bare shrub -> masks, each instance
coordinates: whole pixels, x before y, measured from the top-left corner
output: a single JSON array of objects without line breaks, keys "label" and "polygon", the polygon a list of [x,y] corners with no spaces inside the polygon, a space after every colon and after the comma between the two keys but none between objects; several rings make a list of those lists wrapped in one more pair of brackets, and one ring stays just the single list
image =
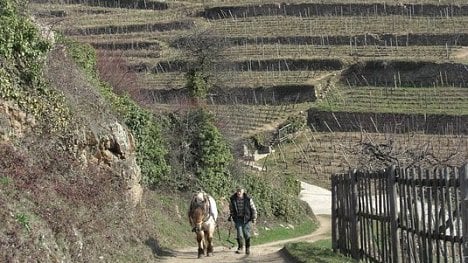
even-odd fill
[{"label": "bare shrub", "polygon": [[396,165],[402,167],[423,167],[446,166],[461,166],[466,160],[466,143],[466,138],[462,135],[433,135],[415,133],[399,134],[380,134],[361,132],[361,140],[357,143],[346,145],[341,144],[341,150],[348,160],[352,158],[350,166],[354,166],[369,170],[382,169],[392,165]]},{"label": "bare shrub", "polygon": [[111,52],[103,50],[99,50],[97,53],[97,69],[101,80],[102,80],[108,83],[112,86],[114,93],[121,95],[128,95],[134,100],[141,103],[144,102],[143,98],[140,93],[141,88],[138,82],[136,73],[130,70],[129,66],[124,58],[122,52],[120,55],[116,55],[115,52]]}]

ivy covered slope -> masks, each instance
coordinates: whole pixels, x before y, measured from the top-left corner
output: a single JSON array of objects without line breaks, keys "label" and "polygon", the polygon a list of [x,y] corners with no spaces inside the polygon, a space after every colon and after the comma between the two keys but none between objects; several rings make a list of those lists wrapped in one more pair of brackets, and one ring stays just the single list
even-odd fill
[{"label": "ivy covered slope", "polygon": [[[149,262],[171,247],[193,245],[193,236],[187,224],[186,213],[188,201],[193,191],[202,187],[220,200],[221,215],[226,211],[226,199],[236,184],[243,183],[256,200],[261,218],[273,222],[283,221],[300,222],[305,216],[304,204],[298,201],[299,184],[293,176],[274,177],[250,175],[237,165],[231,147],[218,130],[212,117],[203,105],[203,97],[209,89],[203,73],[194,71],[187,78],[187,88],[192,88],[195,104],[185,111],[156,116],[142,106],[130,85],[118,90],[112,79],[122,79],[121,67],[113,67],[104,72],[100,66],[105,59],[88,45],[83,45],[58,36],[35,24],[26,13],[27,8],[18,0],[5,0],[0,2],[0,220],[0,262],[27,262],[31,260],[42,262],[95,262],[102,260],[109,262]],[[105,81],[101,80],[106,73],[113,73]],[[47,41],[42,35],[51,37]]]}]

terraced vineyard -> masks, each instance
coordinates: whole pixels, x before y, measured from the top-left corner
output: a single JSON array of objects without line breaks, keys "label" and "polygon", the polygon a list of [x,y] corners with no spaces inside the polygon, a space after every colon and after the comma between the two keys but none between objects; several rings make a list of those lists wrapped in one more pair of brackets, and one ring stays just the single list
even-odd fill
[{"label": "terraced vineyard", "polygon": [[[216,80],[217,83],[224,83],[224,88],[230,88],[249,87],[253,88],[258,87],[270,87],[278,85],[283,85],[305,83],[311,78],[315,78],[327,73],[328,72],[296,71],[288,71],[283,71],[239,71],[228,71],[218,72],[219,74]],[[179,88],[184,86],[186,79],[184,74],[179,72],[171,72],[169,73],[158,73],[156,77],[155,74],[141,74],[141,78],[146,85],[144,86],[153,87],[154,90],[161,87],[172,88]]]},{"label": "terraced vineyard", "polygon": [[458,115],[468,115],[468,88],[441,87],[424,88],[365,87],[342,87],[330,93],[322,102],[318,103],[318,107],[334,111],[365,112],[382,112],[405,113],[435,114]]},{"label": "terraced vineyard", "polygon": [[233,142],[239,139],[255,135],[256,133],[260,133],[265,130],[273,130],[289,115],[299,110],[304,109],[304,105],[276,105],[278,106],[270,105],[257,106],[243,105],[211,105],[209,108],[215,115],[218,119],[218,126],[227,136]]},{"label": "terraced vineyard", "polygon": [[[129,72],[138,76],[139,86],[150,99],[149,107],[156,112],[176,110],[186,106],[184,97],[185,74],[195,58],[187,54],[187,45],[202,37],[206,45],[218,47],[210,74],[215,87],[208,102],[221,130],[233,140],[242,139],[265,130],[273,130],[290,115],[310,108],[334,112],[347,112],[359,114],[418,114],[424,116],[423,120],[439,116],[457,116],[457,124],[446,137],[414,134],[421,142],[415,146],[427,146],[421,141],[450,140],[458,142],[440,146],[442,155],[453,151],[464,152],[456,162],[466,161],[468,120],[468,4],[462,0],[329,0],[293,0],[282,3],[266,0],[183,1],[143,2],[121,8],[118,1],[106,1],[84,0],[70,0],[60,4],[39,0],[31,5],[32,12],[39,21],[79,41],[87,43],[102,51],[101,56],[113,56],[124,59]],[[354,164],[339,146],[345,142],[349,146],[362,136],[354,133],[337,133],[306,133],[309,139],[298,139],[288,144],[283,144],[266,162],[271,167],[281,168],[281,159],[295,157],[290,160],[294,165],[287,168],[303,174],[312,174],[324,182],[330,173]],[[403,134],[399,145],[411,146],[414,140]],[[374,139],[385,135],[371,134]],[[452,148],[461,144],[463,148]]]}]

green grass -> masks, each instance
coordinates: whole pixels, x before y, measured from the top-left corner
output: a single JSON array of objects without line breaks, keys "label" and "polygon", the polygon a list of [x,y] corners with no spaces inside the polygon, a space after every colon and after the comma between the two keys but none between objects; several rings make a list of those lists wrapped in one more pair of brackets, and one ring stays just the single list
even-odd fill
[{"label": "green grass", "polygon": [[0,176],[0,185],[4,186],[8,186],[12,181],[9,177],[5,176]]},{"label": "green grass", "polygon": [[108,26],[136,24],[148,24],[172,21],[187,18],[187,15],[183,8],[172,8],[165,10],[160,10],[156,11],[152,10],[136,9],[116,8],[93,6],[69,4],[39,4],[33,3],[29,6],[37,13],[47,13],[51,11],[64,11],[67,15],[67,19],[62,22],[63,18],[49,18],[47,19],[59,21],[56,25],[58,29],[65,29],[68,27],[79,28]]},{"label": "green grass", "polygon": [[333,252],[331,245],[331,239],[326,239],[328,240],[323,240],[312,243],[303,242],[295,243],[290,243],[285,246],[286,252],[293,257],[296,262],[305,263],[313,263],[320,262],[327,263],[350,262],[358,262],[350,258],[345,257]]},{"label": "green grass", "polygon": [[30,216],[24,213],[17,213],[15,216],[16,221],[20,224],[25,231],[29,232],[31,230],[30,221]]},{"label": "green grass", "polygon": [[[311,79],[317,78],[330,72],[327,71],[291,71],[285,70],[283,71],[224,71],[216,72],[214,79],[215,83],[219,83],[227,88],[235,89],[237,87],[247,88],[268,87],[279,85],[285,85],[306,84]],[[137,73],[143,83],[152,89],[180,88],[184,87],[186,83],[186,78],[183,72],[170,72],[168,73],[160,73],[156,74],[146,73]]]},{"label": "green grass", "polygon": [[278,225],[268,230],[264,228],[259,227],[258,232],[258,236],[253,236],[253,244],[257,245],[271,242],[275,241],[288,239],[302,236],[310,234],[318,227],[316,222],[312,220],[306,220],[300,224],[296,225],[292,228],[290,227],[282,226]]}]

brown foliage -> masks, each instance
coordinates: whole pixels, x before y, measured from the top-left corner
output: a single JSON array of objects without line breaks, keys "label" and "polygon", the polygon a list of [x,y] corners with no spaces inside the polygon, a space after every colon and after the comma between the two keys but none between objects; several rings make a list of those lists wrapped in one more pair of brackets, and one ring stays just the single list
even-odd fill
[{"label": "brown foliage", "polygon": [[117,54],[113,52],[102,50],[97,51],[97,69],[101,79],[111,85],[115,94],[122,95],[128,94],[133,100],[139,102],[143,102],[143,98],[140,93],[141,86],[138,82],[136,73],[129,70],[129,66],[123,56],[123,53]]}]

